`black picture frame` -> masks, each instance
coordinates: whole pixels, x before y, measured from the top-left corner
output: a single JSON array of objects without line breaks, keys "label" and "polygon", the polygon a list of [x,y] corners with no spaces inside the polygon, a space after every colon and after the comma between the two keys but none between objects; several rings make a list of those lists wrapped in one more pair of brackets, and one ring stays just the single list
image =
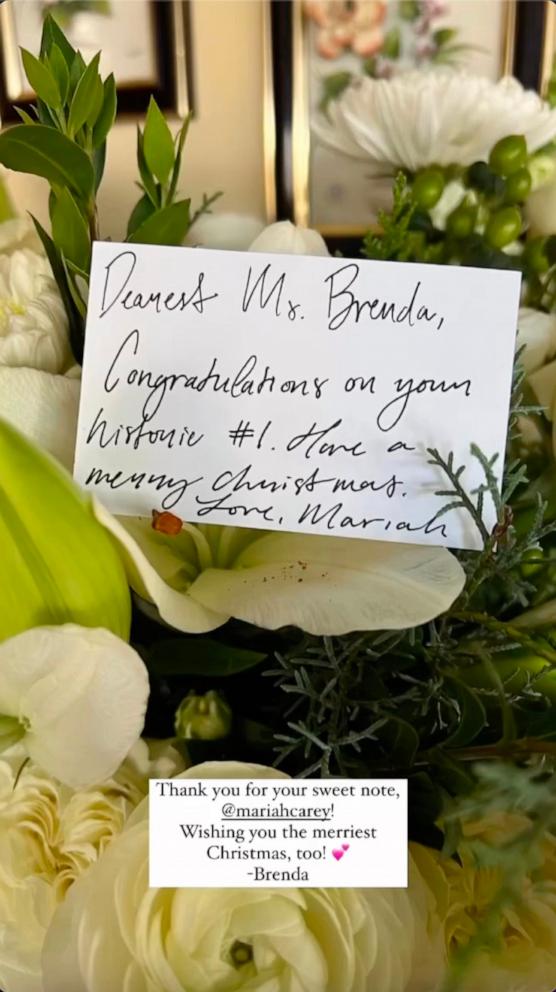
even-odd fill
[{"label": "black picture frame", "polygon": [[[191,0],[150,0],[154,45],[156,56],[158,81],[156,85],[118,86],[118,115],[139,116],[146,112],[150,96],[154,97],[162,110],[183,117],[188,111],[195,112],[192,36],[192,21]],[[33,101],[24,99],[9,100],[4,51],[5,40],[0,25],[0,120],[1,124],[18,122],[19,118],[15,110],[16,106],[28,111]],[[180,8],[178,18],[174,8],[177,4]]]},{"label": "black picture frame", "polygon": [[[268,0],[270,8],[270,19],[275,142],[274,163],[274,191],[277,220],[296,218],[294,187],[293,152],[294,85],[293,81],[294,63],[294,0]],[[516,0],[515,24],[513,42],[513,73],[522,84],[529,88],[538,89],[540,84],[544,31],[547,4],[545,0]],[[361,240],[359,236],[338,236],[324,234],[330,252],[352,257],[360,255]]]}]

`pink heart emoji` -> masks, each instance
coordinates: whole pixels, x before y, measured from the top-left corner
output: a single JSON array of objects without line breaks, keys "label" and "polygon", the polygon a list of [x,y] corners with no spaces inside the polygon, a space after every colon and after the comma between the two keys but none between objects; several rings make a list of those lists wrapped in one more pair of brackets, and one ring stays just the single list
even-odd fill
[{"label": "pink heart emoji", "polygon": [[347,851],[349,849],[350,845],[346,843],[345,843],[341,845],[343,851]]},{"label": "pink heart emoji", "polygon": [[340,861],[344,855],[344,851],[340,849],[333,849],[332,852],[333,857],[338,861]]}]

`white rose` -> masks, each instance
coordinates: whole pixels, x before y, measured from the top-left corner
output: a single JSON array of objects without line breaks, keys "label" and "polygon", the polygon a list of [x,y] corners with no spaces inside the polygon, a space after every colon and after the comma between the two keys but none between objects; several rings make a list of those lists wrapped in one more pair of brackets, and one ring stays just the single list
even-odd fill
[{"label": "white rose", "polygon": [[177,752],[165,742],[158,742],[151,750],[144,741],[139,740],[113,777],[84,791],[74,791],[49,777],[35,765],[26,764],[16,784],[16,778],[24,757],[18,749],[13,749],[10,760],[0,760],[0,949],[0,986],[7,992],[42,992],[40,959],[45,933],[55,910],[75,880],[97,859],[123,827],[130,813],[147,794],[149,777],[170,777],[184,767]]},{"label": "white rose", "polygon": [[6,640],[0,646],[0,743],[18,739],[31,759],[64,783],[77,788],[102,780],[114,772],[141,734],[149,691],[149,682],[145,665],[133,648],[107,630],[68,625],[33,628]]},{"label": "white rose", "polygon": [[[148,804],[144,801],[131,817],[125,829],[96,864],[74,884],[65,903],[59,907],[47,935],[43,957],[44,992],[179,992],[229,992],[249,989],[272,992],[402,992],[408,988],[420,992],[430,988],[415,971],[417,958],[427,959],[427,981],[442,968],[442,956],[426,930],[435,916],[431,898],[415,868],[410,890],[296,889],[148,889]],[[276,770],[254,765],[215,762],[196,766],[179,778],[237,778],[282,777]],[[435,919],[430,931],[436,935],[440,925]]]},{"label": "white rose", "polygon": [[321,235],[316,231],[312,229],[296,226],[289,221],[280,221],[266,227],[251,244],[249,250],[259,252],[283,253],[322,256],[328,256],[329,252]]}]

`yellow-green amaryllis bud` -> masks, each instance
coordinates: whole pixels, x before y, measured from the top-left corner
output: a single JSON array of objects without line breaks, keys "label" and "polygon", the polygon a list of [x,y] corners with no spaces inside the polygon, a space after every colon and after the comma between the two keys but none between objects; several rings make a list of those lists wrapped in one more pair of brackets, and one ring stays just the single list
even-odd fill
[{"label": "yellow-green amaryllis bud", "polygon": [[127,640],[129,636],[131,615],[130,593],[123,565],[110,536],[95,518],[90,500],[74,483],[61,467],[0,418],[0,641],[33,627],[71,622],[87,627],[103,627]]},{"label": "yellow-green amaryllis bud", "polygon": [[232,712],[229,706],[216,691],[212,690],[200,696],[192,692],[185,697],[176,712],[175,723],[176,734],[179,738],[188,739],[216,740],[227,736],[230,732],[232,721]]},{"label": "yellow-green amaryllis bud", "polygon": [[[518,647],[513,650],[502,652],[492,657],[493,664],[507,691],[514,693],[520,693],[529,684],[538,692],[550,700],[552,704],[556,703],[556,672],[549,661],[540,655],[536,655],[533,650]],[[492,681],[483,665],[478,664],[462,670],[458,673],[468,684],[474,687],[492,690],[493,686]]]}]

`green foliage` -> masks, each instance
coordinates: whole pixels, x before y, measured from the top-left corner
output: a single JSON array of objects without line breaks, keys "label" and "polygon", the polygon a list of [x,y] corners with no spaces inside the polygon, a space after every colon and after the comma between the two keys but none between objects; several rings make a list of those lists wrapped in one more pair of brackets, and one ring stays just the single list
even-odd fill
[{"label": "green foliage", "polygon": [[205,637],[167,639],[155,642],[148,652],[146,659],[146,663],[150,671],[158,677],[185,676],[221,677],[239,673],[260,664],[266,657],[265,653],[223,644]]},{"label": "green foliage", "polygon": [[[45,179],[50,185],[50,211],[52,238],[37,223],[37,229],[45,247],[68,316],[71,343],[77,362],[82,359],[87,289],[93,241],[99,238],[96,196],[104,171],[107,138],[114,123],[117,110],[116,84],[113,74],[102,80],[99,72],[100,52],[86,65],[80,52],[74,49],[52,16],[47,14],[44,22],[39,59],[22,49],[23,64],[30,84],[38,96],[34,116],[18,109],[22,123],[0,133],[0,163],[14,170],[33,174]],[[157,103],[151,97],[143,133],[139,128],[137,155],[142,194],[129,219],[126,236],[130,242],[181,245],[188,230],[197,217],[208,209],[216,197],[204,197],[200,208],[191,216],[189,199],[176,200],[183,150],[190,119],[186,119],[174,139]]]}]

